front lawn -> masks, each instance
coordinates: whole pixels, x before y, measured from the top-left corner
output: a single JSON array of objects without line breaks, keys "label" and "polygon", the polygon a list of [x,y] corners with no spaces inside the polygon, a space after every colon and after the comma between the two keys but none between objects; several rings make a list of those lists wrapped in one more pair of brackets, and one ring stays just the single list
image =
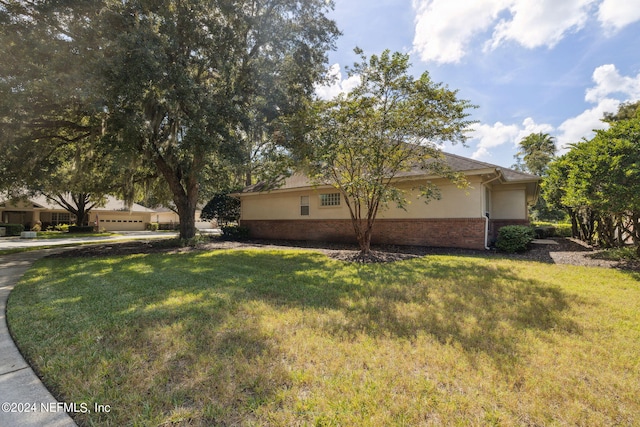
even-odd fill
[{"label": "front lawn", "polygon": [[[170,425],[351,425],[640,425],[640,276],[636,273],[475,257],[432,256],[389,264],[358,265],[336,261],[310,251],[216,251],[85,259],[44,259],[31,269],[11,294],[8,310],[9,325],[21,349],[60,401],[86,403],[93,412],[73,414],[79,425],[143,426]],[[110,412],[93,413],[94,404],[109,405]]]}]

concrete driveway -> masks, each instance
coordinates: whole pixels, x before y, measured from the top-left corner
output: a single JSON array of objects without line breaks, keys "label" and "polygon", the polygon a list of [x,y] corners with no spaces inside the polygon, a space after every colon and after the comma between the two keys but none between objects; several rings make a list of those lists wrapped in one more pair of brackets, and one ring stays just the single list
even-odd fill
[{"label": "concrete driveway", "polygon": [[11,237],[0,237],[0,250],[27,248],[45,247],[89,243],[93,243],[110,242],[124,240],[150,239],[165,238],[174,238],[179,234],[172,232],[133,231],[126,232],[118,232],[119,235],[104,237],[78,237],[66,238],[44,239],[24,239],[15,236]]}]

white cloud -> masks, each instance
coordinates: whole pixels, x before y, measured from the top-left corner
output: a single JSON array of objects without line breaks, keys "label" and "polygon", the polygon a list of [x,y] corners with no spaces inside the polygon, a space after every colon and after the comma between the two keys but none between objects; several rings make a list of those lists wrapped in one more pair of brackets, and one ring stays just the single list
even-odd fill
[{"label": "white cloud", "polygon": [[507,6],[510,0],[478,0],[470,2],[465,0],[413,0],[413,6],[416,13],[414,42],[413,40],[414,51],[418,52],[424,61],[433,60],[444,63],[451,62],[458,62],[466,53],[470,40],[478,33],[484,31],[497,19],[499,12]]},{"label": "white cloud", "polygon": [[640,20],[640,0],[603,0],[598,11],[598,18],[604,27],[615,31],[623,27],[636,21]]},{"label": "white cloud", "polygon": [[[640,73],[634,77],[624,76],[620,74],[615,65],[607,64],[598,67],[594,70],[592,78],[595,85],[585,91],[585,101],[596,105],[574,117],[566,120],[558,127],[558,145],[561,152],[567,152],[567,145],[578,142],[585,138],[591,138],[595,129],[604,129],[609,126],[601,120],[605,113],[615,113],[622,102],[637,101],[640,97]],[[613,95],[618,95],[614,99]]]},{"label": "white cloud", "polygon": [[597,67],[594,71],[592,78],[597,86],[590,88],[586,91],[585,100],[592,103],[597,103],[609,96],[615,94],[622,94],[627,98],[632,100],[636,99],[640,99],[640,73],[634,77],[621,76],[614,64],[608,64]]},{"label": "white cloud", "polygon": [[505,144],[509,146],[505,149],[511,150],[514,147],[525,137],[532,133],[550,133],[554,130],[553,126],[546,124],[538,124],[531,118],[526,118],[521,125],[514,124],[510,125],[506,125],[500,122],[490,125],[485,124],[477,125],[470,134],[470,139],[478,141],[476,151],[472,154],[472,158],[477,159],[490,159],[490,150]]},{"label": "white cloud", "polygon": [[[609,125],[601,120],[606,113],[615,113],[618,109],[622,102],[632,102],[640,99],[640,72],[636,77],[622,76],[613,63],[597,67],[594,71],[592,78],[595,85],[585,90],[585,101],[596,106],[587,109],[576,116],[567,119],[556,128],[549,124],[538,124],[531,118],[526,118],[521,125],[508,125],[498,122],[493,125],[480,124],[476,126],[470,135],[470,139],[478,141],[477,148],[472,157],[476,159],[487,159],[491,157],[490,150],[505,144],[512,143],[507,149],[512,149],[523,138],[532,133],[544,132],[556,137],[557,146],[559,154],[563,154],[568,151],[570,145],[592,137],[595,129],[606,129]],[[619,95],[615,99],[612,95]]]},{"label": "white cloud", "polygon": [[[413,44],[413,51],[419,54],[422,61],[434,61],[442,63],[457,63],[468,53],[475,38],[479,36],[489,37],[484,42],[485,49],[495,49],[507,42],[512,41],[530,49],[543,46],[552,47],[562,40],[568,33],[580,31],[590,19],[598,20],[604,28],[616,30],[640,20],[640,0],[474,0],[413,0],[413,8],[415,12],[415,32]],[[482,34],[492,32],[491,37]]]},{"label": "white cloud", "polygon": [[601,122],[605,112],[616,112],[620,104],[620,100],[610,99],[602,99],[595,107],[586,110],[575,117],[567,119],[558,127],[557,146],[561,154],[568,151],[568,145],[579,142],[584,138],[592,138],[594,129],[604,129],[608,127],[607,123]]},{"label": "white cloud", "polygon": [[554,131],[554,127],[549,124],[538,124],[531,118],[526,118],[522,124],[522,128],[515,142],[516,146],[524,138],[529,135],[533,133],[551,133]]},{"label": "white cloud", "polygon": [[333,98],[341,93],[347,93],[360,83],[360,76],[353,76],[343,79],[341,68],[339,64],[335,64],[330,67],[327,74],[331,81],[331,83],[327,85],[316,85],[315,90],[317,95],[322,99],[328,100]]},{"label": "white cloud", "polygon": [[564,36],[567,32],[583,28],[588,18],[589,7],[595,0],[518,0],[512,2],[509,8],[511,19],[503,19],[495,26],[492,40],[490,44],[491,48],[495,48],[504,42],[510,40],[515,41],[525,47],[530,49],[542,46],[554,47]]}]

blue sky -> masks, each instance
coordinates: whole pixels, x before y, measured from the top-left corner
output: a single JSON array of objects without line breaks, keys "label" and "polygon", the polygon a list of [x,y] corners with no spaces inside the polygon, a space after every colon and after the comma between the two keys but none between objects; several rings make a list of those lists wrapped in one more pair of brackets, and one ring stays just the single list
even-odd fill
[{"label": "blue sky", "polygon": [[338,79],[332,86],[318,89],[318,94],[326,98],[348,89],[354,82],[347,79],[345,68],[359,59],[352,51],[355,46],[362,48],[367,55],[378,54],[386,49],[410,54],[413,74],[430,73],[432,79],[459,91],[459,97],[479,106],[472,113],[472,119],[477,120],[466,146],[445,146],[446,151],[507,167],[513,165],[518,141],[532,132],[545,132],[555,137],[561,154],[566,145],[592,136],[592,129],[606,127],[600,120],[605,112],[615,112],[620,102],[640,100],[640,0],[336,0],[335,9],[331,14],[344,34],[338,41],[338,49],[330,54],[330,64]]}]

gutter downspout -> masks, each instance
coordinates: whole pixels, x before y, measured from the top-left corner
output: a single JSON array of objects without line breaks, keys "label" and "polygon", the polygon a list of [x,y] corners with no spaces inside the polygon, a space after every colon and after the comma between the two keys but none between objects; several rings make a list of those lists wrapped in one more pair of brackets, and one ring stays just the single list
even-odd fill
[{"label": "gutter downspout", "polygon": [[[485,250],[490,250],[488,243],[489,221],[489,217],[487,216],[487,212],[483,212],[482,215],[483,216],[485,220],[485,224],[484,243]],[[482,188],[485,189],[484,193],[482,194],[486,195],[486,184],[490,183],[496,180],[501,178],[502,174],[501,175],[501,170],[500,168],[496,168],[495,170],[497,174],[498,175],[494,178],[482,183]],[[485,200],[485,205],[486,203],[486,198]]]}]

